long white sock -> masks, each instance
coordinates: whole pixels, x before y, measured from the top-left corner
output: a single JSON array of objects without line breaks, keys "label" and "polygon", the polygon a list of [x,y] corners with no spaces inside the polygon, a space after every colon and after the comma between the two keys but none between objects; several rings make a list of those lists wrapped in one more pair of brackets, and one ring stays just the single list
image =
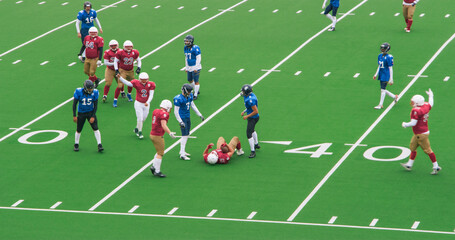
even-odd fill
[{"label": "long white sock", "polygon": [[438,163],[436,162],[438,161],[434,162],[433,163],[433,168],[435,169],[439,167]]},{"label": "long white sock", "polygon": [[332,18],[332,24],[333,28],[335,28],[337,21],[336,17],[334,15]]},{"label": "long white sock", "polygon": [[101,135],[99,130],[95,130],[97,131],[94,131],[94,134],[98,144],[101,144]]},{"label": "long white sock", "polygon": [[254,140],[254,144],[258,144],[258,138],[257,133],[255,130],[252,134],[252,136]]},{"label": "long white sock", "polygon": [[75,135],[75,144],[79,144],[79,140],[81,135],[81,133],[76,132]]},{"label": "long white sock", "polygon": [[141,121],[137,121],[137,125],[138,131],[142,132],[143,124],[143,122]]},{"label": "long white sock", "polygon": [[191,83],[190,84],[193,88],[194,91],[195,89],[195,82],[194,81]]},{"label": "long white sock", "polygon": [[82,57],[86,57],[86,50],[84,50],[82,54]]},{"label": "long white sock", "polygon": [[333,18],[332,15],[328,14],[326,14],[326,17],[333,22]]},{"label": "long white sock", "polygon": [[379,105],[383,106],[383,104],[385,97],[386,93],[384,89],[383,91],[381,88],[381,92],[380,101]]},{"label": "long white sock", "polygon": [[185,154],[186,151],[185,150],[186,145],[188,138],[188,136],[183,136],[181,140],[180,149],[180,154],[181,156]]},{"label": "long white sock", "polygon": [[253,137],[251,138],[248,139],[248,140],[250,147],[251,151],[255,151],[254,145],[255,146]]},{"label": "long white sock", "polygon": [[387,90],[385,90],[386,94],[390,97],[394,98],[395,100],[395,95],[389,91]]},{"label": "long white sock", "polygon": [[161,158],[155,157],[153,163],[154,169],[155,167],[155,172],[158,172],[156,173],[160,172],[160,171],[162,160]]},{"label": "long white sock", "polygon": [[200,87],[199,83],[198,85],[195,85],[195,90],[194,95],[197,96],[200,88]]},{"label": "long white sock", "polygon": [[405,164],[411,167],[413,166],[414,162],[414,160],[409,159],[407,163]]}]

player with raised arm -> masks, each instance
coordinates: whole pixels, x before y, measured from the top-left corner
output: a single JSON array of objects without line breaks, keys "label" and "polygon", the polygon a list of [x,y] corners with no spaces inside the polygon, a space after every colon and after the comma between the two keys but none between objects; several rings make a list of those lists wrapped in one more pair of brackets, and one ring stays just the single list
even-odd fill
[{"label": "player with raised arm", "polygon": [[194,90],[194,100],[196,100],[198,96],[200,87],[199,80],[200,73],[201,69],[201,51],[199,46],[194,44],[194,37],[191,35],[187,35],[184,40],[185,46],[184,45],[185,63],[185,67],[187,75],[187,79],[190,84]]},{"label": "player with raised arm", "polygon": [[159,109],[155,109],[152,114],[152,129],[150,134],[150,138],[153,143],[157,153],[156,153],[152,162],[150,169],[154,176],[161,177],[166,177],[161,171],[161,166],[162,160],[164,155],[165,143],[163,136],[165,132],[169,134],[171,138],[175,138],[174,132],[171,132],[167,125],[169,118],[169,114],[171,111],[172,106],[172,102],[166,99],[161,102]]},{"label": "player with raised arm", "polygon": [[149,75],[145,72],[139,74],[139,80],[134,79],[129,82],[122,77],[118,73],[117,77],[121,82],[129,87],[136,89],[136,99],[134,103],[134,107],[136,112],[137,120],[137,125],[135,129],[134,128],[134,132],[138,137],[139,139],[143,139],[142,128],[145,121],[149,113],[150,106],[150,102],[152,101],[154,93],[156,86],[154,82],[149,81]]},{"label": "player with raised arm", "polygon": [[[126,40],[123,45],[123,49],[118,50],[114,62],[114,67],[116,74],[120,74],[126,80],[130,81],[134,79],[134,61],[137,60],[136,74],[140,74],[141,68],[141,59],[139,56],[139,51],[133,48],[133,44],[130,40]],[[120,81],[115,91],[113,107],[117,107],[118,96],[123,89],[123,83]],[[128,93],[127,95],[129,103],[133,101],[131,95],[132,87],[128,87]]]},{"label": "player with raised arm", "polygon": [[190,112],[190,106],[194,110],[196,114],[200,117],[203,122],[204,120],[204,116],[200,113],[193,100],[192,87],[190,84],[186,83],[181,88],[182,93],[174,97],[174,105],[175,109],[174,113],[176,118],[180,125],[182,138],[180,144],[180,158],[184,160],[190,160],[190,154],[186,153],[185,149],[191,127]]},{"label": "player with raised arm", "polygon": [[84,42],[86,49],[85,48],[86,54],[86,58],[84,64],[84,73],[88,75],[90,80],[94,82],[95,89],[99,85],[100,79],[95,75],[96,73],[97,67],[100,67],[102,63],[101,60],[103,57],[103,51],[104,41],[102,37],[98,36],[98,30],[94,27],[89,28],[89,35],[85,37]]},{"label": "player with raised arm", "polygon": [[431,110],[434,105],[433,93],[430,89],[426,92],[429,98],[429,102],[425,102],[424,96],[419,95],[415,95],[412,97],[410,105],[413,107],[410,114],[411,120],[410,122],[403,122],[402,125],[403,128],[412,127],[414,135],[411,140],[410,146],[411,154],[409,159],[407,163],[400,163],[406,170],[411,171],[417,153],[416,151],[419,145],[428,156],[433,164],[433,171],[430,173],[433,175],[437,174],[442,168],[438,164],[436,157],[430,146],[429,136],[430,132],[428,126],[429,111]]},{"label": "player with raised arm", "polygon": [[256,96],[253,92],[252,86],[246,83],[241,90],[241,94],[244,98],[244,104],[246,109],[240,113],[242,117],[243,115],[243,119],[248,121],[247,128],[247,138],[250,146],[251,152],[248,158],[252,158],[256,157],[256,149],[260,149],[260,146],[258,140],[257,132],[255,131],[255,127],[259,119],[258,104],[258,100]]},{"label": "player with raised arm", "polygon": [[[99,94],[98,90],[94,88],[94,83],[90,80],[85,80],[83,88],[77,88],[74,93],[73,108],[73,120],[77,125],[77,129],[75,134],[75,138],[74,151],[79,151],[79,141],[82,129],[86,120],[88,120],[94,132],[95,137],[98,144],[98,152],[102,152],[104,149],[101,143],[101,135],[99,129],[98,129],[96,113],[97,109]],[[77,117],[76,114],[76,107],[77,109]]]},{"label": "player with raised arm", "polygon": [[114,64],[115,56],[118,49],[118,42],[115,40],[111,40],[109,43],[109,49],[104,52],[104,65],[106,65],[105,74],[105,81],[106,81],[103,94],[103,102],[104,104],[107,100],[107,96],[108,94],[114,78],[116,79],[118,85],[118,80],[115,73]]},{"label": "player with raised arm", "polygon": [[378,105],[373,108],[377,109],[382,109],[386,93],[390,97],[396,102],[398,101],[398,96],[394,94],[387,90],[386,91],[387,84],[392,85],[393,83],[393,56],[388,53],[391,47],[389,43],[385,43],[381,44],[380,49],[381,53],[378,56],[378,67],[376,72],[373,77],[375,81],[379,73],[378,79],[380,83],[381,92],[379,105]]},{"label": "player with raised arm", "polygon": [[[325,8],[327,0],[324,0],[322,7],[322,9],[326,8],[325,9],[323,14],[330,20],[332,21],[332,26],[327,30],[330,31],[335,31],[335,28],[337,21],[336,15],[340,4],[339,1],[340,0],[330,0],[329,5],[326,7]],[[332,14],[329,13],[332,12]]]},{"label": "player with raised arm", "polygon": [[237,151],[237,155],[243,155],[244,153],[241,147],[240,141],[238,137],[234,136],[231,140],[229,144],[228,145],[223,137],[219,137],[218,141],[217,142],[217,149],[210,151],[214,145],[215,144],[211,143],[208,145],[203,153],[203,156],[206,163],[211,164],[217,164],[215,163],[223,164],[227,164],[233,155],[235,151]]},{"label": "player with raised arm", "polygon": [[84,62],[85,58],[84,51],[86,47],[84,43],[84,38],[90,33],[88,33],[90,28],[95,26],[94,25],[93,21],[97,21],[96,22],[99,28],[101,34],[103,33],[101,25],[97,16],[97,12],[93,9],[92,10],[92,6],[91,2],[87,1],[86,1],[83,6],[83,10],[79,11],[76,20],[76,26],[77,34],[78,38],[81,38],[82,44],[82,46],[78,55],[78,59],[82,62]]}]

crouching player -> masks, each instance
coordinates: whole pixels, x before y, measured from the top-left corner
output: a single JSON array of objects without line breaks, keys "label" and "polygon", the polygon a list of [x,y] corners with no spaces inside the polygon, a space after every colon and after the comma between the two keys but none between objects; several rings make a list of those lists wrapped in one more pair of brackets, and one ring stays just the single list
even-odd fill
[{"label": "crouching player", "polygon": [[155,109],[152,114],[152,129],[150,134],[150,138],[153,143],[157,153],[156,153],[152,162],[150,169],[154,176],[162,177],[166,177],[161,171],[161,167],[162,159],[164,154],[165,144],[163,136],[165,132],[169,134],[172,138],[176,138],[173,132],[171,132],[167,125],[169,118],[169,114],[172,107],[172,103],[166,99],[161,102],[159,109]]},{"label": "crouching player", "polygon": [[142,128],[145,121],[149,113],[150,106],[150,102],[152,101],[154,93],[156,86],[154,82],[150,82],[148,74],[142,71],[139,76],[139,80],[134,79],[130,82],[125,79],[118,74],[117,77],[121,82],[129,87],[133,87],[136,88],[136,100],[134,104],[135,109],[137,118],[137,125],[135,129],[134,128],[134,133],[140,138],[138,139],[143,139]]},{"label": "crouching player", "polygon": [[244,153],[241,147],[240,141],[238,137],[234,136],[231,140],[229,144],[228,145],[223,137],[219,137],[218,141],[217,142],[217,149],[214,150],[209,153],[209,152],[214,145],[213,143],[210,143],[205,150],[203,154],[204,159],[206,163],[211,164],[217,164],[215,163],[223,164],[227,164],[236,150],[237,150],[237,155],[243,155]]}]

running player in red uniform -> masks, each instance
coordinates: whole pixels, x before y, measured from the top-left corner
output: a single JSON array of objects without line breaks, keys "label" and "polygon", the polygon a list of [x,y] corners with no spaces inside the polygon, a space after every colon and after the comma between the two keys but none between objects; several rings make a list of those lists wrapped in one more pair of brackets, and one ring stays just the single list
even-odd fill
[{"label": "running player in red uniform", "polygon": [[403,14],[406,24],[406,28],[404,29],[406,32],[410,32],[411,31],[411,27],[413,23],[413,16],[416,8],[416,4],[420,1],[418,0],[403,0]]},{"label": "running player in red uniform", "polygon": [[112,84],[113,79],[115,78],[118,84],[118,80],[115,73],[114,64],[115,57],[116,53],[118,50],[118,42],[115,40],[111,40],[109,43],[109,49],[104,52],[104,63],[106,66],[105,75],[105,79],[106,83],[104,89],[103,99],[102,99],[104,104],[107,100],[107,96],[109,91]]},{"label": "running player in red uniform", "polygon": [[95,74],[97,67],[101,66],[101,60],[103,55],[103,51],[104,41],[102,37],[98,36],[98,30],[94,27],[89,28],[89,35],[85,37],[84,41],[86,57],[84,64],[84,73],[88,75],[90,80],[94,83],[96,89],[98,85],[100,80]]},{"label": "running player in red uniform", "polygon": [[155,148],[157,152],[155,155],[150,168],[151,172],[156,176],[161,177],[166,177],[161,171],[161,167],[162,159],[164,154],[165,144],[163,136],[165,132],[169,134],[172,138],[175,138],[174,132],[171,132],[167,125],[169,118],[169,113],[171,112],[172,104],[169,100],[166,99],[161,102],[159,109],[155,109],[152,114],[152,129],[150,134],[150,138],[153,143]]},{"label": "running player in red uniform", "polygon": [[[133,43],[128,40],[124,42],[123,47],[125,49],[117,51],[114,63],[114,67],[116,74],[120,74],[126,80],[130,81],[134,79],[134,70],[133,72],[134,65],[134,61],[137,60],[137,65],[136,74],[140,74],[141,68],[141,58],[139,58],[139,53],[137,49],[133,49]],[[118,86],[115,92],[113,106],[117,108],[117,100],[121,90],[123,90],[123,84],[119,82]],[[128,96],[128,101],[132,102],[131,91],[132,93],[132,87],[128,87],[128,91],[127,98]]]},{"label": "running player in red uniform", "polygon": [[433,170],[431,174],[435,175],[442,169],[438,164],[434,153],[431,148],[429,140],[429,133],[428,122],[429,112],[432,108],[434,104],[433,93],[430,88],[427,92],[429,99],[426,103],[424,97],[420,95],[416,95],[412,97],[411,102],[411,106],[413,106],[411,113],[411,122],[402,122],[402,127],[412,127],[414,134],[411,140],[410,147],[411,153],[409,161],[406,163],[400,163],[404,168],[409,171],[411,170],[417,153],[416,150],[419,145],[429,157],[433,164]]},{"label": "running player in red uniform", "polygon": [[237,155],[243,155],[244,153],[241,147],[240,141],[238,137],[234,136],[231,140],[229,144],[228,145],[223,137],[219,137],[218,141],[217,142],[217,149],[213,150],[214,151],[209,152],[214,145],[213,143],[210,143],[205,150],[203,154],[204,159],[206,163],[211,164],[217,164],[215,163],[223,164],[227,164],[236,150],[237,150]]},{"label": "running player in red uniform", "polygon": [[135,134],[140,138],[138,139],[143,139],[142,128],[145,121],[149,113],[150,106],[150,102],[152,101],[154,93],[156,86],[154,82],[150,82],[148,74],[143,71],[139,76],[139,80],[134,79],[129,82],[119,75],[117,75],[118,79],[122,82],[129,87],[136,89],[136,100],[134,104],[135,109],[137,118],[137,125],[134,130]]}]

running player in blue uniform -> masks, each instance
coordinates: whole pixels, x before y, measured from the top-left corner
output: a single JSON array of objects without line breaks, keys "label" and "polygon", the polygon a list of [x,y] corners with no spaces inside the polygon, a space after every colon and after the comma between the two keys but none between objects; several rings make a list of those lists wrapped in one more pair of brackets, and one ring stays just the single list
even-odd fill
[{"label": "running player in blue uniform", "polygon": [[[94,134],[98,144],[98,152],[102,152],[104,149],[101,143],[101,136],[100,132],[98,128],[96,114],[98,102],[99,94],[98,90],[94,88],[94,83],[90,80],[86,80],[84,83],[84,88],[77,88],[74,93],[73,110],[73,120],[77,125],[77,129],[75,135],[75,140],[74,151],[79,151],[79,141],[82,129],[86,120],[88,120],[94,132]],[[77,117],[76,114],[76,107],[77,109]]]},{"label": "running player in blue uniform", "polygon": [[[335,31],[336,21],[337,23],[336,15],[340,4],[339,1],[341,0],[330,0],[329,4],[326,8],[325,6],[327,1],[328,0],[324,0],[322,7],[323,10],[325,8],[324,15],[332,21],[332,26],[327,30],[330,31]],[[329,12],[333,12],[332,13],[330,16]]]},{"label": "running player in blue uniform", "polygon": [[[85,59],[85,54],[84,49],[85,51],[84,38],[89,34],[88,32],[91,27],[95,27],[93,21],[97,21],[96,22],[99,28],[100,34],[102,34],[103,33],[101,25],[97,16],[97,15],[96,11],[92,9],[92,5],[90,1],[86,1],[83,6],[83,10],[79,11],[77,17],[76,22],[76,26],[78,37],[81,38],[82,44],[82,46],[78,55],[79,61],[80,59],[83,63]],[[79,26],[79,25],[81,24],[81,30]]]},{"label": "running player in blue uniform", "polygon": [[381,52],[378,57],[378,68],[373,78],[375,81],[379,73],[378,79],[380,82],[381,93],[380,98],[380,102],[378,106],[374,107],[376,109],[382,109],[384,100],[386,94],[392,98],[394,98],[394,101],[397,102],[398,96],[394,94],[387,90],[386,91],[387,84],[392,85],[393,83],[393,56],[388,53],[391,47],[389,43],[385,42],[380,47]]},{"label": "running player in blue uniform", "polygon": [[199,79],[201,68],[201,51],[199,45],[194,45],[194,37],[191,35],[187,35],[184,40],[185,45],[184,49],[185,59],[185,69],[187,73],[187,79],[189,83],[190,83],[194,90],[194,100],[196,100],[198,96],[200,87],[199,83]]},{"label": "running player in blue uniform", "polygon": [[252,86],[247,84],[241,88],[241,94],[244,98],[244,104],[246,109],[240,113],[242,117],[243,115],[243,119],[248,121],[247,128],[247,138],[250,146],[251,152],[249,158],[254,158],[256,155],[255,149],[260,149],[258,142],[258,138],[257,134],[255,130],[255,126],[259,120],[258,105],[258,100],[256,96],[253,92]]},{"label": "running player in blue uniform", "polygon": [[193,89],[190,84],[187,83],[182,86],[182,93],[174,97],[174,103],[175,109],[174,113],[178,122],[180,123],[182,137],[181,141],[180,150],[179,154],[181,159],[186,160],[190,160],[190,154],[186,153],[185,149],[189,134],[191,126],[190,115],[190,106],[194,110],[196,114],[200,117],[202,121],[204,121],[204,117],[199,111],[193,101],[193,95],[191,92]]}]

